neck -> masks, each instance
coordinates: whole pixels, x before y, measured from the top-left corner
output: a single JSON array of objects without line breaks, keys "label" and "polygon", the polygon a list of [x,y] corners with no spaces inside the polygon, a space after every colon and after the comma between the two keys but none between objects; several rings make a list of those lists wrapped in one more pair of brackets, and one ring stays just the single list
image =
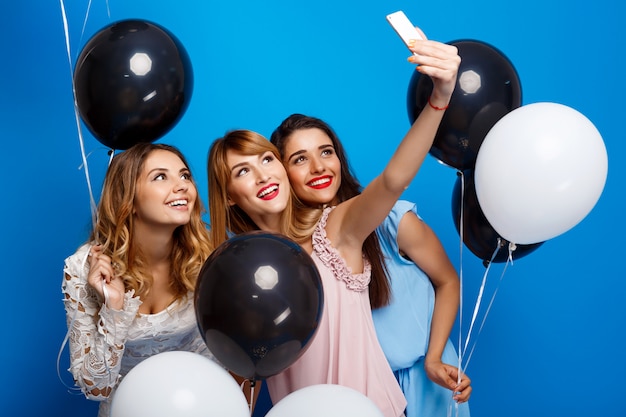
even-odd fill
[{"label": "neck", "polygon": [[169,260],[173,244],[173,228],[164,228],[154,227],[153,225],[137,224],[135,230],[133,239],[135,244],[139,245],[146,259],[150,264],[155,265]]},{"label": "neck", "polygon": [[281,215],[271,214],[271,215],[259,216],[253,219],[252,219],[260,230],[273,233],[282,233],[281,226]]}]

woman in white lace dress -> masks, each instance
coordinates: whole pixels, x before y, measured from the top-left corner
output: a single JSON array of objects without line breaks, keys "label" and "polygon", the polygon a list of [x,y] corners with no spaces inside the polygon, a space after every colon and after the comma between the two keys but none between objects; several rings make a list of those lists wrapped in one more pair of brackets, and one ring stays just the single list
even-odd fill
[{"label": "woman in white lace dress", "polygon": [[206,225],[202,219],[203,208],[185,158],[175,147],[162,144],[142,143],[114,156],[108,169],[98,209],[96,225],[87,243],[65,260],[62,288],[69,335],[70,369],[76,384],[89,399],[100,401],[99,417],[108,417],[112,395],[121,378],[142,360],[164,351],[181,350],[195,352],[214,359],[201,336],[196,321],[192,294],[199,271],[212,249]]}]

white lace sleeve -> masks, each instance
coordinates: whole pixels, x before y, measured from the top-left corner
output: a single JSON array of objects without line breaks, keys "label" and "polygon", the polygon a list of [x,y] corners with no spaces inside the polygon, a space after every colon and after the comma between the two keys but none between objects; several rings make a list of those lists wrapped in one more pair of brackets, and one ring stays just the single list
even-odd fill
[{"label": "white lace sleeve", "polygon": [[69,336],[70,370],[76,383],[88,398],[96,400],[105,400],[118,383],[121,361],[129,328],[136,316],[141,302],[132,291],[126,292],[123,309],[119,311],[113,310],[103,305],[96,291],[88,285],[87,278],[89,266],[87,260],[89,245],[85,245],[65,260],[62,288]]}]

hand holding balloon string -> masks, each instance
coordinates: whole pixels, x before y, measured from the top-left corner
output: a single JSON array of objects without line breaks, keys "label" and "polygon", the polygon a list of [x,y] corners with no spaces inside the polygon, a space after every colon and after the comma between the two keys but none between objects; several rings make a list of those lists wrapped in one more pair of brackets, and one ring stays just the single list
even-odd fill
[{"label": "hand holding balloon string", "polygon": [[90,265],[88,279],[89,284],[105,301],[105,305],[113,309],[120,310],[123,306],[124,296],[125,290],[123,280],[116,276],[115,266],[112,262],[109,256],[104,254],[102,245],[95,245],[90,249],[89,256],[89,261]]},{"label": "hand holding balloon string", "polygon": [[449,389],[453,391],[453,400],[459,403],[467,402],[472,392],[471,381],[469,377],[455,366],[443,363],[441,360],[435,361],[426,359],[424,363],[424,367],[430,380],[445,388]]}]

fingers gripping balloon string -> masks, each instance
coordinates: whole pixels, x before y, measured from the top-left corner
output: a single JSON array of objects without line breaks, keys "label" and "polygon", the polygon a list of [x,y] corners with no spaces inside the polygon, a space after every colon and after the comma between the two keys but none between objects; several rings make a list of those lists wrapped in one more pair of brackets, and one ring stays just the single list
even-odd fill
[{"label": "fingers gripping balloon string", "polygon": [[104,297],[104,305],[107,306],[108,306],[109,295],[108,292],[106,283],[104,279],[102,279],[102,290]]}]

